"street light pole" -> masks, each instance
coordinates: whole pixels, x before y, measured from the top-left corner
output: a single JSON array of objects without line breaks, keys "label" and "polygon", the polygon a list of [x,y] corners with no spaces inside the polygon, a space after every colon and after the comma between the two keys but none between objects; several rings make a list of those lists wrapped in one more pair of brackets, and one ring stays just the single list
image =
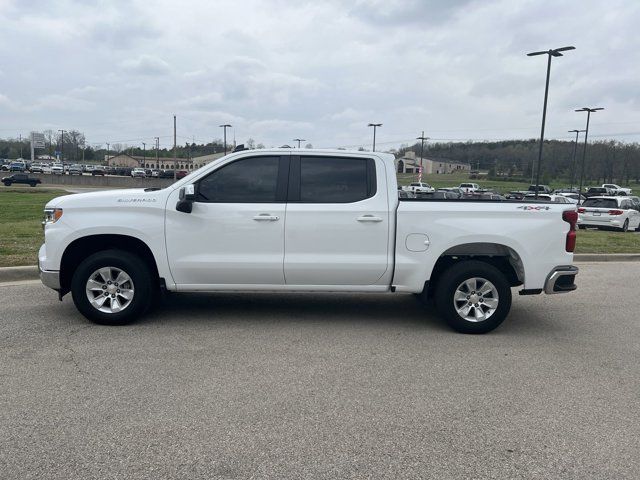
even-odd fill
[{"label": "street light pole", "polygon": [[561,52],[576,49],[572,46],[568,46],[544,51],[528,53],[527,56],[536,56],[546,54],[548,55],[548,59],[546,75],[545,92],[544,96],[543,111],[540,140],[538,160],[536,174],[536,185],[535,198],[537,201],[539,187],[541,167],[542,167],[542,157],[545,127],[547,106],[551,61],[552,56],[558,57],[563,56]]},{"label": "street light pole", "polygon": [[155,147],[156,159],[156,163],[155,168],[158,169],[159,169],[160,166],[159,161],[159,137],[155,137],[154,136],[156,145]]},{"label": "street light pole", "polygon": [[425,141],[430,139],[430,137],[425,137],[424,135],[424,131],[422,131],[422,135],[421,136],[416,138],[416,139],[421,140],[420,162],[420,167],[423,168],[423,157],[424,143]]},{"label": "street light pole", "polygon": [[65,131],[63,130],[59,130],[57,131],[61,132],[61,162],[64,163],[64,135]]},{"label": "street light pole", "polygon": [[580,132],[585,132],[585,130],[581,130],[576,129],[568,131],[570,133],[575,133],[576,137],[574,143],[573,156],[571,174],[571,179],[570,190],[572,190],[575,179],[575,174],[577,155],[577,149],[578,137]]},{"label": "street light pole", "polygon": [[586,154],[588,135],[589,126],[590,118],[590,114],[600,110],[604,110],[603,107],[592,108],[584,107],[583,108],[574,110],[577,112],[587,112],[587,119],[585,131],[585,136],[583,152],[581,169],[580,182],[578,196],[578,205],[581,205],[581,194],[583,186],[584,173]]},{"label": "street light pole", "polygon": [[373,127],[373,146],[372,151],[375,152],[376,138],[376,130],[377,128],[382,126],[382,123],[369,123],[368,125],[369,127]]},{"label": "street light pole", "polygon": [[304,139],[297,138],[292,140],[298,142],[298,149],[302,148],[300,146],[302,141],[307,141]]},{"label": "street light pole", "polygon": [[226,134],[227,128],[231,128],[233,126],[229,124],[222,124],[224,125],[219,125],[219,127],[223,128],[224,132],[224,153],[226,157],[227,151],[227,145]]},{"label": "street light pole", "polygon": [[142,142],[143,148],[143,168],[146,168],[146,143],[144,142]]}]

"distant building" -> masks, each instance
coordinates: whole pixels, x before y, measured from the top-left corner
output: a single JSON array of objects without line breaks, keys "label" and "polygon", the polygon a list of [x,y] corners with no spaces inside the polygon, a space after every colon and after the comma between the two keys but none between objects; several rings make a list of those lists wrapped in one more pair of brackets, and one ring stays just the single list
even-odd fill
[{"label": "distant building", "polygon": [[113,167],[118,167],[154,169],[170,169],[185,170],[189,171],[197,169],[213,160],[224,156],[223,153],[201,156],[190,159],[178,158],[175,165],[173,158],[158,157],[157,161],[155,155],[151,154],[145,157],[141,156],[133,156],[125,153],[121,153],[116,155],[107,156],[107,165]]},{"label": "distant building", "polygon": [[424,157],[423,159],[417,158],[414,152],[409,151],[401,158],[395,159],[396,173],[418,173],[421,164],[423,168],[423,174],[427,175],[432,174],[446,174],[458,172],[468,173],[471,169],[469,164],[442,159],[437,159]]}]

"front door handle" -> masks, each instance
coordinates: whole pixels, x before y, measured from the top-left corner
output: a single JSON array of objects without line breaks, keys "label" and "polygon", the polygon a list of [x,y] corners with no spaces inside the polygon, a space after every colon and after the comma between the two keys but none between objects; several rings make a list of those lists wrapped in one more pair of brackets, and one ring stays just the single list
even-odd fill
[{"label": "front door handle", "polygon": [[364,215],[357,218],[357,221],[362,222],[381,222],[383,219],[380,217],[372,215]]},{"label": "front door handle", "polygon": [[255,216],[252,218],[256,221],[275,221],[280,220],[278,216],[271,215],[271,214],[264,213]]}]

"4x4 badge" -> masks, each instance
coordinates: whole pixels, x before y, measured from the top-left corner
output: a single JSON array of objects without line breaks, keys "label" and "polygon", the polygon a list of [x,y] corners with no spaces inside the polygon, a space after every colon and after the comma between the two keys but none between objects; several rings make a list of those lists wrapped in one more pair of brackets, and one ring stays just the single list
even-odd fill
[{"label": "4x4 badge", "polygon": [[549,210],[550,208],[549,206],[545,206],[523,205],[524,206],[519,206],[516,208],[521,209],[522,209],[526,211],[532,211]]}]

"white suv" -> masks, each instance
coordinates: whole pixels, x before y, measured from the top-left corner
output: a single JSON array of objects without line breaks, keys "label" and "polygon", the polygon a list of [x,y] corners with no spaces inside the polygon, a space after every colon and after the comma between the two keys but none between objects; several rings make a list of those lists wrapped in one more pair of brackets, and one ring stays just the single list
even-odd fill
[{"label": "white suv", "polygon": [[134,168],[131,172],[131,176],[134,177],[142,177],[142,178],[146,177],[146,173],[144,169],[142,168]]},{"label": "white suv", "polygon": [[640,213],[632,200],[624,197],[616,196],[596,196],[586,199],[578,209],[578,224],[579,228],[585,228],[588,226],[594,226],[598,228],[613,228],[625,232],[629,230],[640,230]]}]

